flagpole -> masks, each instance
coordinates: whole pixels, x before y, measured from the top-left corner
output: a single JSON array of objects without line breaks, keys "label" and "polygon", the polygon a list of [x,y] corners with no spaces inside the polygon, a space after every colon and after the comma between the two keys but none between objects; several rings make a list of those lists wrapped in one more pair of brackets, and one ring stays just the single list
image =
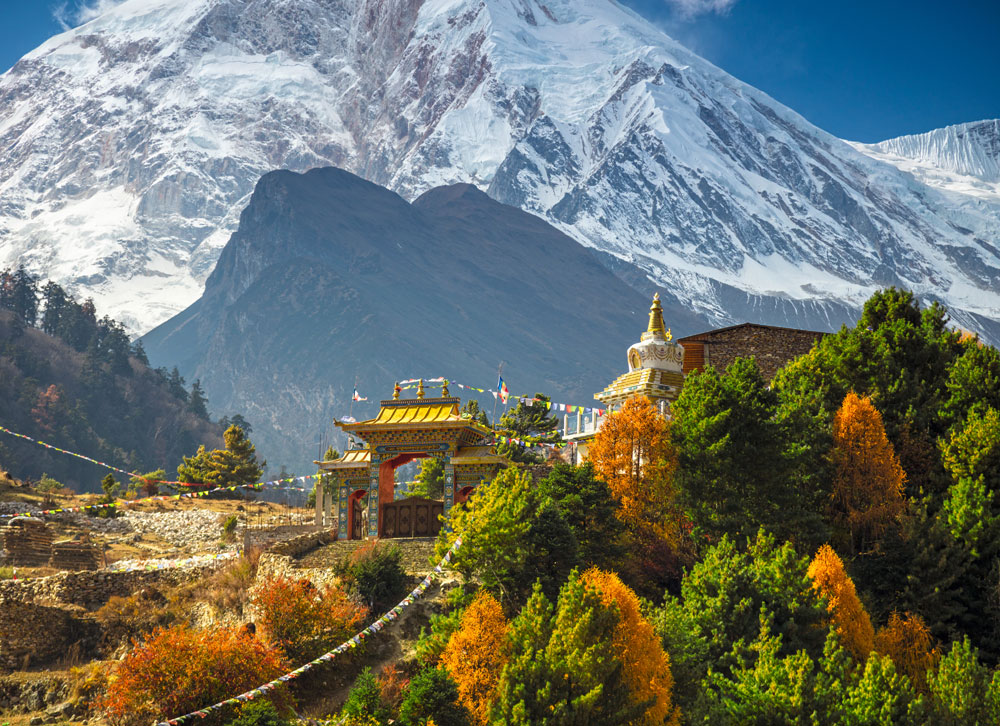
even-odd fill
[{"label": "flagpole", "polygon": [[358,376],[356,374],[355,380],[354,389],[352,393],[351,400],[349,411],[349,418],[353,418],[353,405],[355,398],[357,394]]},{"label": "flagpole", "polygon": [[[496,412],[497,402],[499,398],[499,389],[494,394],[495,401],[494,402],[493,413],[491,421],[492,426],[496,431]],[[502,376],[502,371],[503,361],[501,361],[498,367],[498,387],[499,385],[499,381]]]}]

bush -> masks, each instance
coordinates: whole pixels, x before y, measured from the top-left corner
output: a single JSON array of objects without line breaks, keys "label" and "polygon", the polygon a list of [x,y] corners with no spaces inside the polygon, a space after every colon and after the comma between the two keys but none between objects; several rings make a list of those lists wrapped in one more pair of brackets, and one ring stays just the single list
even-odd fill
[{"label": "bush", "polygon": [[235,538],[236,530],[239,522],[239,518],[237,514],[231,514],[224,521],[223,526],[222,539],[226,542],[232,542]]},{"label": "bush", "polygon": [[349,585],[352,591],[372,610],[380,611],[393,604],[403,593],[406,583],[406,574],[401,563],[401,552],[396,544],[388,545],[373,540],[360,547],[345,561],[338,566],[337,571],[343,581]]},{"label": "bush", "polygon": [[166,598],[156,590],[145,589],[127,597],[113,596],[95,613],[95,617],[101,628],[101,651],[109,655],[122,643],[141,639],[159,627],[164,627],[171,624],[177,619],[175,613],[166,606]]},{"label": "bush", "polygon": [[380,685],[370,668],[366,667],[359,676],[350,692],[342,710],[342,716],[346,717],[347,724],[366,724],[373,723],[383,724],[387,723],[390,715],[383,702],[382,693]]},{"label": "bush", "polygon": [[236,560],[211,575],[197,589],[194,595],[210,603],[219,612],[234,612],[242,616],[244,608],[249,601],[249,592],[256,578],[257,567],[261,552],[261,549],[254,548],[245,552]]},{"label": "bush", "polygon": [[407,691],[399,710],[399,722],[404,726],[426,726],[430,720],[437,726],[471,726],[469,716],[464,707],[459,704],[459,694],[457,686],[445,670],[435,668],[426,668],[413,678]]},{"label": "bush", "polygon": [[310,660],[338,645],[355,632],[368,614],[367,608],[354,602],[340,587],[329,585],[319,589],[306,579],[292,580],[283,576],[265,581],[251,596],[251,602],[259,613],[260,626],[267,641],[282,650],[294,660]]},{"label": "bush", "polygon": [[[286,672],[288,665],[280,650],[269,646],[234,627],[216,627],[209,631],[200,631],[183,624],[169,628],[156,630],[145,644],[138,645],[117,664],[109,679],[108,689],[98,704],[109,723],[115,726],[145,726],[153,720],[160,720],[188,713],[254,688]],[[284,689],[277,689],[272,696],[282,705],[290,705],[290,697]]]},{"label": "bush", "polygon": [[240,708],[239,715],[227,724],[227,726],[285,726],[290,723],[287,719],[282,718],[274,704],[265,699],[258,699],[247,703]]}]

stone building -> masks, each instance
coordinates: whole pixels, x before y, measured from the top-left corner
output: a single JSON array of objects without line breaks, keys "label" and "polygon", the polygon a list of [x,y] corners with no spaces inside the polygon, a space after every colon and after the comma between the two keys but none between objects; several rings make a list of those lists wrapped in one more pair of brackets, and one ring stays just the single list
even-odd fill
[{"label": "stone building", "polygon": [[809,351],[815,343],[828,333],[749,323],[742,324],[708,331],[678,339],[684,350],[683,365],[684,376],[709,365],[721,372],[738,357],[754,357],[765,380],[771,381],[779,369],[792,359]]}]

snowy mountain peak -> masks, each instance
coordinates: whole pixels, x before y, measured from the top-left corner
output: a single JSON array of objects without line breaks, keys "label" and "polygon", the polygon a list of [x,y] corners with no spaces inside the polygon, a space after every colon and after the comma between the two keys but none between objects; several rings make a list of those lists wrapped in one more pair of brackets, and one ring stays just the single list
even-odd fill
[{"label": "snowy mountain peak", "polygon": [[[746,318],[816,327],[836,325],[876,287],[897,284],[949,304],[964,325],[981,330],[1000,320],[1000,254],[990,242],[1000,230],[1000,196],[972,198],[887,162],[890,151],[846,144],[677,44],[645,20],[611,0],[351,0],[337,5],[314,0],[127,0],[92,21],[46,42],[0,78],[0,265],[19,261],[97,301],[136,330],[147,330],[196,299],[258,178],[269,170],[340,166],[412,199],[431,187],[464,182],[484,188],[495,198],[542,216],[616,267],[640,268],[632,283],[669,289],[680,302],[722,324]],[[983,185],[991,185],[986,143],[967,130],[927,145]]]}]

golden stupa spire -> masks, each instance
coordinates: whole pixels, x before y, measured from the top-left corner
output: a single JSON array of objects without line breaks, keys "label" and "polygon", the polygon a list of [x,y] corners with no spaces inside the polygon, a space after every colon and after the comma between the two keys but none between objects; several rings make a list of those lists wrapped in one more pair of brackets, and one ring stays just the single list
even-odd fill
[{"label": "golden stupa spire", "polygon": [[401,391],[401,387],[398,382],[394,384],[393,400],[399,400]]},{"label": "golden stupa spire", "polygon": [[667,334],[666,328],[663,321],[662,310],[658,292],[656,293],[650,308],[650,314],[648,327],[646,332],[642,334],[641,340],[656,339],[665,339]]},{"label": "golden stupa spire", "polygon": [[441,396],[445,398],[450,397],[450,393],[447,380],[445,380],[443,384],[442,389]]},{"label": "golden stupa spire", "polygon": [[424,388],[424,383],[422,378],[418,381],[417,398],[419,399],[423,399],[425,395]]}]

